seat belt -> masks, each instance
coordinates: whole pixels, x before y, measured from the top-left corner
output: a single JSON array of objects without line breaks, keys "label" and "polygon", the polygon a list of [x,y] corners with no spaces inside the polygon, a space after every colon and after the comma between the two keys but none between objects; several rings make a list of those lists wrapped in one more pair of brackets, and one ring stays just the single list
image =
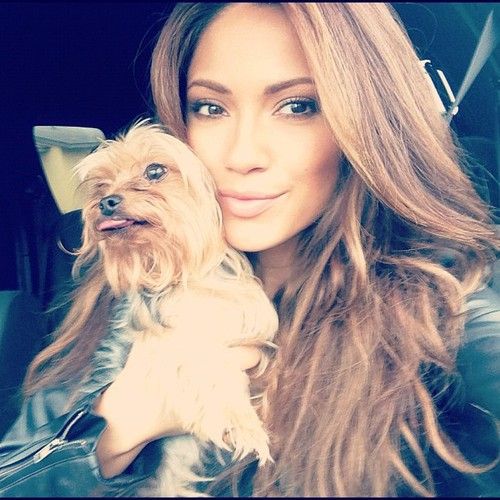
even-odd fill
[{"label": "seat belt", "polygon": [[[491,10],[486,20],[479,40],[470,63],[456,97],[446,113],[445,118],[450,123],[453,117],[458,112],[458,106],[471,86],[480,71],[495,48],[499,40],[500,35],[497,21],[494,16],[494,10]],[[496,162],[496,178],[497,186],[500,179],[500,117],[498,116],[500,108],[500,80],[497,79],[494,86],[495,96],[495,107],[494,128],[493,132]],[[500,206],[500,193],[497,192],[496,200],[492,200],[494,206]]]},{"label": "seat belt", "polygon": [[476,77],[495,48],[498,42],[499,37],[498,30],[498,24],[494,17],[494,12],[492,9],[487,18],[478,43],[464,78],[454,101],[445,114],[446,119],[450,122],[457,110],[458,106],[466,94]]}]

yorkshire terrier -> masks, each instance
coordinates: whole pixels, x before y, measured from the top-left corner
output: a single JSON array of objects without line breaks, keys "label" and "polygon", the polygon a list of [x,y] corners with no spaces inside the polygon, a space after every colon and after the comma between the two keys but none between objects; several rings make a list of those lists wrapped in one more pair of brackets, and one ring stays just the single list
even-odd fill
[{"label": "yorkshire terrier", "polygon": [[[159,387],[166,401],[173,402],[187,435],[162,439],[163,458],[148,494],[163,496],[197,496],[196,481],[204,480],[202,458],[206,449],[227,450],[233,462],[255,453],[260,465],[271,459],[267,434],[250,391],[249,375],[240,369],[228,346],[251,345],[262,347],[262,358],[254,373],[262,375],[268,360],[268,347],[273,348],[272,340],[278,326],[276,311],[264,292],[246,257],[230,247],[224,239],[222,220],[214,183],[205,166],[185,144],[167,133],[161,126],[143,120],[115,139],[106,141],[77,165],[76,170],[82,181],[84,204],[82,212],[84,225],[82,246],[78,252],[75,268],[85,268],[97,295],[107,289],[116,304],[105,313],[110,325],[93,357],[87,379],[81,383],[80,396],[98,391],[110,382],[123,367],[132,343],[138,339],[151,344],[152,359]],[[78,292],[73,307],[79,307]]]}]

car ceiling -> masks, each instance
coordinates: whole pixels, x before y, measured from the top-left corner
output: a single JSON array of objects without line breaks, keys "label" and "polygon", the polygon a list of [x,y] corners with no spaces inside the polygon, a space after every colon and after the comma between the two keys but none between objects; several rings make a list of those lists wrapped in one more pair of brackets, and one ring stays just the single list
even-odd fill
[{"label": "car ceiling", "polygon": [[[14,243],[17,228],[29,207],[37,204],[37,198],[46,187],[32,138],[32,127],[36,125],[60,125],[97,127],[109,137],[141,115],[151,113],[151,105],[148,93],[148,64],[155,38],[173,6],[173,2],[129,2],[119,3],[97,2],[5,2],[0,5],[0,38],[2,42],[0,73],[3,118],[0,123],[3,154],[0,161],[0,184],[3,188],[0,204],[4,229],[0,238],[1,265],[0,270],[0,288],[15,286],[14,279],[8,278],[16,261]],[[421,57],[430,59],[445,72],[452,89],[456,94],[464,76],[488,14],[493,9],[498,23],[499,5],[492,3],[393,3]],[[496,115],[495,109],[500,61],[498,47],[476,78],[452,123],[460,135],[478,135],[493,140]]]}]

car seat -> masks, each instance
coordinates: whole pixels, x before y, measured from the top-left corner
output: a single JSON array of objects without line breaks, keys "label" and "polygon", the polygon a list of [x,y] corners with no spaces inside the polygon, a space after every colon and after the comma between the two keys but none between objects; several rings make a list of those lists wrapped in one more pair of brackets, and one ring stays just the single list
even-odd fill
[{"label": "car seat", "polygon": [[[49,228],[44,227],[43,235],[39,236],[34,251],[29,252],[29,258],[37,274],[39,286],[33,290],[29,285],[30,280],[19,279],[19,290],[0,290],[0,438],[4,435],[17,416],[22,402],[21,386],[28,366],[35,355],[50,342],[50,333],[54,331],[66,313],[65,299],[72,286],[71,269],[75,256],[70,254],[80,246],[82,229],[81,214],[77,199],[72,197],[72,187],[77,182],[72,176],[71,169],[80,159],[90,153],[105,136],[100,130],[75,127],[35,127],[34,139],[48,187],[59,210],[56,214],[55,221]],[[55,218],[48,217],[49,222]]]}]

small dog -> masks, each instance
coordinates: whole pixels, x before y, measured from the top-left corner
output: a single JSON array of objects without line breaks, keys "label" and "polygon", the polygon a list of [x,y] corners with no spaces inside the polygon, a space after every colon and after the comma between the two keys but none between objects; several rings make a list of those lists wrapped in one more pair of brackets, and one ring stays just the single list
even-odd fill
[{"label": "small dog", "polygon": [[[167,133],[162,127],[143,119],[115,140],[106,141],[76,166],[84,191],[83,222],[83,243],[75,263],[75,270],[85,267],[96,296],[108,289],[116,305],[106,314],[112,321],[93,358],[87,379],[81,383],[80,396],[103,389],[123,367],[132,343],[137,340],[150,343],[152,360],[159,386],[167,401],[172,401],[188,435],[163,439],[163,459],[149,495],[172,496],[199,495],[194,484],[201,478],[203,451],[210,447],[230,450],[233,461],[255,452],[261,465],[271,459],[267,434],[250,396],[248,375],[242,371],[227,347],[234,345],[258,345],[264,352],[256,372],[262,373],[268,359],[265,346],[274,347],[272,340],[278,326],[277,313],[254,276],[246,258],[228,246],[224,239],[221,214],[213,181],[204,165],[186,145]],[[79,307],[78,294],[74,304]]]}]

